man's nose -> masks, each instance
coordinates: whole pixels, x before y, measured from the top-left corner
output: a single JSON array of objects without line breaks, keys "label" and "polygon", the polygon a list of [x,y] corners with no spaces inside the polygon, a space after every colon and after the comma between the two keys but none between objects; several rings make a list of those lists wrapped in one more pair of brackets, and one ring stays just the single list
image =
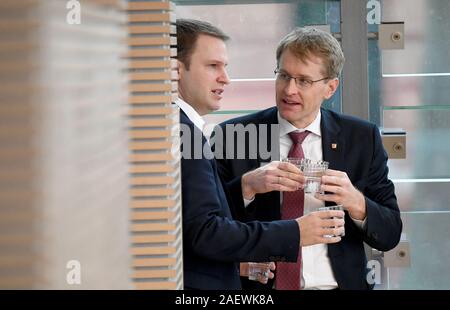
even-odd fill
[{"label": "man's nose", "polygon": [[291,78],[287,83],[284,90],[287,95],[292,95],[297,93],[298,92],[298,88],[296,84],[296,82],[294,78]]},{"label": "man's nose", "polygon": [[224,68],[218,79],[218,82],[227,85],[230,83],[230,79],[226,69]]}]

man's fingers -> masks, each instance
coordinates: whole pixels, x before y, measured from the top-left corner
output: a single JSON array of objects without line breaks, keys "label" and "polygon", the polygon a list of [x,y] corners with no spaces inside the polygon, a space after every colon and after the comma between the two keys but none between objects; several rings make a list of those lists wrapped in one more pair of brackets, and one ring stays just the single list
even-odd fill
[{"label": "man's fingers", "polygon": [[323,243],[327,244],[336,243],[341,241],[341,237],[337,236],[337,237],[332,236],[334,237],[322,237],[320,238],[320,242],[318,243]]},{"label": "man's fingers", "polygon": [[303,184],[299,182],[290,180],[290,179],[285,178],[281,177],[279,179],[281,185],[285,186],[286,187],[292,188],[294,190],[298,190]]},{"label": "man's fingers", "polygon": [[313,196],[317,199],[323,201],[327,201],[334,202],[337,204],[342,204],[341,201],[341,197],[337,195],[333,194],[321,194],[317,193]]},{"label": "man's fingers", "polygon": [[340,210],[326,210],[322,211],[313,212],[315,213],[322,219],[327,219],[335,217],[342,218],[344,218],[345,214],[344,211]]},{"label": "man's fingers", "polygon": [[329,176],[342,177],[346,175],[346,173],[341,171],[331,169],[327,169],[325,173],[326,176]]},{"label": "man's fingers", "polygon": [[291,180],[302,183],[305,183],[305,178],[303,174],[301,174],[279,170],[277,174],[285,179]]},{"label": "man's fingers", "polygon": [[302,172],[294,165],[290,163],[285,162],[281,162],[279,165],[277,170],[273,170],[270,172],[275,173],[275,174],[284,178],[303,183],[305,182],[305,177],[304,177]]},{"label": "man's fingers", "polygon": [[297,174],[301,174],[301,170],[298,167],[291,163],[287,162],[279,162],[277,166],[279,170],[282,170],[286,172],[289,172]]},{"label": "man's fingers", "polygon": [[271,183],[280,183],[287,186],[286,181],[297,182],[303,184],[305,183],[305,178],[302,173],[295,165],[285,162],[272,162],[268,168],[264,168],[266,175],[271,181]]},{"label": "man's fingers", "polygon": [[344,179],[340,177],[336,176],[329,176],[325,175],[321,177],[321,183],[324,185],[336,185],[341,186],[343,185],[343,181]]},{"label": "man's fingers", "polygon": [[338,227],[337,229],[337,233],[334,235],[340,236],[344,236],[345,232],[345,228],[342,226],[343,227]]},{"label": "man's fingers", "polygon": [[326,227],[322,228],[321,232],[321,236],[339,236],[343,234],[345,230],[344,231],[344,227],[340,226],[342,227]]},{"label": "man's fingers", "polygon": [[341,194],[342,192],[342,187],[329,185],[321,185],[321,189],[323,192],[327,192],[337,194]]},{"label": "man's fingers", "polygon": [[285,178],[281,176],[269,176],[268,178],[269,184],[266,186],[268,186],[270,190],[287,191],[295,191],[301,189],[299,188],[303,188],[304,184]]},{"label": "man's fingers", "polygon": [[322,227],[327,227],[325,228],[332,227],[341,227],[345,225],[345,222],[343,218],[335,218],[333,219],[323,219],[322,222]]}]

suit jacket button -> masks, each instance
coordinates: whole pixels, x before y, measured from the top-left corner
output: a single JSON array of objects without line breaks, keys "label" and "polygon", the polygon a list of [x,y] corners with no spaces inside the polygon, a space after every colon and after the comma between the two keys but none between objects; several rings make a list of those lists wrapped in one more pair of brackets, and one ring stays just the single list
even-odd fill
[{"label": "suit jacket button", "polygon": [[373,239],[377,240],[378,239],[378,235],[377,232],[373,232],[371,235]]}]

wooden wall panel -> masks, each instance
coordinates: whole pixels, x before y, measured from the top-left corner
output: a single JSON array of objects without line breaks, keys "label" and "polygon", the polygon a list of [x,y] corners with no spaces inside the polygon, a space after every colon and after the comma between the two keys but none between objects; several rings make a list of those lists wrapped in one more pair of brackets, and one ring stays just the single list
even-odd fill
[{"label": "wooden wall panel", "polygon": [[179,110],[172,103],[177,96],[177,77],[172,57],[176,56],[176,42],[174,6],[168,1],[143,1],[129,1],[128,8],[129,51],[127,57],[129,64],[130,91],[129,104],[130,167],[131,183],[130,195],[132,244],[132,252],[134,259],[132,264],[133,270],[132,278],[137,289],[183,289],[182,262],[181,196],[179,149]]}]

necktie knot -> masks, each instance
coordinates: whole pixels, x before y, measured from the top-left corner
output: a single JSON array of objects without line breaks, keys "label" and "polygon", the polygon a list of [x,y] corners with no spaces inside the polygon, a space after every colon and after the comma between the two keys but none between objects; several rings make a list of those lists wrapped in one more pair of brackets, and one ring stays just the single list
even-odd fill
[{"label": "necktie knot", "polygon": [[305,131],[301,132],[291,132],[288,134],[294,144],[302,144],[304,140],[310,132],[308,131]]}]

